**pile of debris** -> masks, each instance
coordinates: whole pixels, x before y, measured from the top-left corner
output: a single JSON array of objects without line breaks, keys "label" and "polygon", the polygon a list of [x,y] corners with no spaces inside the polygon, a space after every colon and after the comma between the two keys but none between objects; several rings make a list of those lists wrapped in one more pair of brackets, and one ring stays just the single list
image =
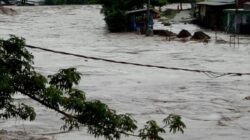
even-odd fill
[{"label": "pile of debris", "polygon": [[250,100],[250,96],[248,96],[243,99],[247,100]]},{"label": "pile of debris", "polygon": [[202,31],[198,31],[196,32],[195,32],[193,36],[192,35],[191,40],[209,40],[211,37],[203,32]]},{"label": "pile of debris", "polygon": [[170,31],[166,30],[161,30],[157,29],[159,30],[155,29],[153,31],[154,35],[165,36],[176,36],[176,34]]},{"label": "pile of debris", "polygon": [[191,36],[191,33],[188,31],[184,29],[182,30],[181,30],[177,36],[179,38],[187,38]]},{"label": "pile of debris", "polygon": [[201,31],[198,31],[196,32],[192,35],[189,31],[184,29],[182,30],[177,34],[172,32],[168,30],[154,29],[153,32],[154,35],[157,35],[167,37],[172,38],[176,39],[175,38],[180,41],[187,41],[191,40],[198,41],[202,41],[206,42],[210,40],[211,38],[210,36]]},{"label": "pile of debris", "polygon": [[198,31],[193,34],[193,35],[188,31],[184,29],[182,30],[181,30],[177,36],[177,38],[181,39],[182,41],[183,39],[187,41],[188,40],[202,41],[206,42],[210,40],[211,38],[210,36],[201,31]]}]

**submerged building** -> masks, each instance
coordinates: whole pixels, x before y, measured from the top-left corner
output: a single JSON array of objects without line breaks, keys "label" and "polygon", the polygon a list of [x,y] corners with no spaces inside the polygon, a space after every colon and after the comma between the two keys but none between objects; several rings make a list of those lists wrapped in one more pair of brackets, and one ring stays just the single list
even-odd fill
[{"label": "submerged building", "polygon": [[209,1],[205,1],[197,3],[197,15],[196,13],[198,23],[202,26],[205,27],[209,28],[216,29],[223,27],[223,26],[222,22],[221,17],[223,17],[223,10],[226,9],[233,8],[234,6],[234,0],[207,0]]},{"label": "submerged building", "polygon": [[145,9],[140,9],[128,11],[125,13],[127,18],[128,23],[127,26],[129,31],[139,31],[144,34],[147,27],[147,26],[152,29],[154,24],[153,19],[161,17],[160,16],[160,12],[154,9],[150,9],[149,11],[149,15],[148,16],[148,11],[145,7]]},{"label": "submerged building", "polygon": [[250,0],[208,0],[201,2],[197,3],[197,20],[199,25],[212,29],[221,30],[232,33],[250,34]]}]

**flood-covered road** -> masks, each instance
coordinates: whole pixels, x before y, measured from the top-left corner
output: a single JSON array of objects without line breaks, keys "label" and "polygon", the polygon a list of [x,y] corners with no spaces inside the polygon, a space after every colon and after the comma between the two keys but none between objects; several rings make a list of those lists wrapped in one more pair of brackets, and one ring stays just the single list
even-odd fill
[{"label": "flood-covered road", "polygon": [[[78,87],[86,92],[88,98],[101,100],[120,113],[130,113],[137,120],[139,125],[143,125],[146,120],[153,119],[160,121],[170,113],[175,113],[181,115],[187,126],[184,134],[165,134],[164,138],[174,140],[250,140],[250,101],[243,98],[250,95],[250,76],[210,78],[204,74],[179,71],[165,70],[153,68],[139,67],[127,65],[115,64],[99,61],[88,60],[71,56],[67,56],[29,49],[35,55],[35,66],[37,70],[46,75],[55,73],[59,68],[76,67],[83,75],[82,81]],[[246,40],[241,40],[241,44],[236,47],[230,47],[229,44],[216,44],[213,40],[213,33],[209,32],[212,37],[212,41],[208,43],[168,41],[162,37],[147,37],[130,33],[111,34],[106,31],[105,24],[103,17],[100,13],[101,6],[54,6],[52,7],[43,6],[39,7],[12,7],[17,10],[18,14],[14,16],[0,15],[0,38],[7,38],[9,33],[24,37],[27,41],[27,44],[56,50],[110,59],[147,64],[196,69],[209,70],[221,72],[250,72],[250,46]],[[40,134],[59,131],[61,126],[60,115],[54,113],[48,110],[37,103],[31,102],[36,108],[38,114],[35,122],[27,122],[18,120],[0,121],[0,127],[9,130],[24,130],[33,134]],[[61,140],[95,139],[87,134],[84,130],[52,136],[56,139]],[[185,28],[193,32],[200,29],[198,27],[191,25],[178,24],[171,27],[171,31],[178,31]],[[19,96],[18,99],[26,102],[30,102],[29,98]],[[227,35],[219,34],[220,38],[227,38]],[[124,139],[137,139],[129,137]]]}]

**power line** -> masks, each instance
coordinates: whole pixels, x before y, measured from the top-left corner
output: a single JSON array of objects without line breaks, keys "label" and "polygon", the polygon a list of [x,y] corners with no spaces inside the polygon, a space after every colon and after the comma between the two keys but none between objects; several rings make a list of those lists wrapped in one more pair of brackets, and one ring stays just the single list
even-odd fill
[{"label": "power line", "polygon": [[144,67],[154,68],[170,70],[183,71],[199,73],[202,73],[206,75],[211,78],[216,78],[224,76],[249,76],[250,74],[250,73],[244,73],[230,72],[224,73],[220,72],[216,72],[208,70],[201,70],[193,69],[183,68],[175,67],[171,67],[156,65],[144,64],[129,62],[124,61],[120,61],[109,59],[102,58],[89,56],[77,54],[66,52],[49,49],[44,48],[40,47],[38,47],[30,45],[26,45],[26,47],[33,49],[37,49],[49,52],[65,55],[73,56],[82,58],[95,60],[102,61],[119,64],[130,65]]}]

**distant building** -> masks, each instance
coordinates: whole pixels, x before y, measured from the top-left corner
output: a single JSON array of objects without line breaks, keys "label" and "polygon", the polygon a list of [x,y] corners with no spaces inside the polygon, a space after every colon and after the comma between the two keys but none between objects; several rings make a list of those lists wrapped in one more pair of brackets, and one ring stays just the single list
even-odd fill
[{"label": "distant building", "polygon": [[202,26],[205,27],[214,29],[215,28],[217,29],[222,27],[223,26],[221,18],[223,15],[223,10],[225,9],[234,8],[234,0],[210,0],[206,1],[197,3],[197,15],[196,13],[198,23]]},{"label": "distant building", "polygon": [[250,0],[208,0],[206,1],[197,3],[197,20],[198,22],[201,26],[213,29],[222,30],[233,33],[237,33],[250,34]]},{"label": "distant building", "polygon": [[225,9],[223,10],[224,16],[222,19],[223,19],[223,24],[225,28],[224,30],[225,30],[232,33],[249,34],[250,34],[250,2],[246,0],[238,0],[238,2],[234,8],[230,9]]},{"label": "distant building", "polygon": [[225,9],[224,11],[223,9],[224,15],[223,19],[224,29],[225,31],[233,33],[248,34],[250,34],[250,9]]}]

